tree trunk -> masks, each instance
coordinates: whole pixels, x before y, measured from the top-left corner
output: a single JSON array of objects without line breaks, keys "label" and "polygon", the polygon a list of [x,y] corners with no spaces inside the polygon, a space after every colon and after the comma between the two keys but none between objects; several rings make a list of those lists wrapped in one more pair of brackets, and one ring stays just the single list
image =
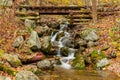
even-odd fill
[{"label": "tree trunk", "polygon": [[97,11],[96,0],[92,0],[92,12],[93,22],[96,23],[97,21]]}]

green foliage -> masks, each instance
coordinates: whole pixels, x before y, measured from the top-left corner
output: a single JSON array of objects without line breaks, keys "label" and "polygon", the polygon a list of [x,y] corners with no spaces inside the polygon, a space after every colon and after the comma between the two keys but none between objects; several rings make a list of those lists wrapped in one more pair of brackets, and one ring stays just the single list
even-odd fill
[{"label": "green foliage", "polygon": [[72,66],[76,69],[81,70],[81,69],[85,69],[85,64],[83,56],[79,54],[77,54],[75,60],[74,58]]},{"label": "green foliage", "polygon": [[13,70],[8,67],[3,65],[3,63],[0,63],[0,71],[3,71],[9,74],[10,75],[15,75],[17,72]]}]

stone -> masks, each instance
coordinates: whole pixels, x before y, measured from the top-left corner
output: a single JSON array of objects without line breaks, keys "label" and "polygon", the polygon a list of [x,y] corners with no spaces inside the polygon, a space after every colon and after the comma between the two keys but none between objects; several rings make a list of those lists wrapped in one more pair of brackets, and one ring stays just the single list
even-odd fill
[{"label": "stone", "polygon": [[13,2],[13,0],[0,0],[0,5],[3,6],[12,6]]},{"label": "stone", "polygon": [[27,19],[25,19],[25,26],[27,27],[27,31],[30,32],[33,30],[34,30],[35,26],[35,21]]},{"label": "stone", "polygon": [[29,39],[27,43],[28,43],[28,44],[32,50],[37,50],[41,48],[41,43],[40,43],[38,35],[36,31],[32,31]]},{"label": "stone", "polygon": [[82,47],[86,47],[87,45],[87,44],[86,40],[80,39],[78,39],[74,41],[74,47],[78,49],[78,48]]},{"label": "stone", "polygon": [[21,71],[17,73],[15,77],[15,80],[40,80],[37,76],[30,71]]},{"label": "stone", "polygon": [[86,29],[85,31],[84,29],[81,35],[82,38],[88,41],[97,41],[99,38],[99,36],[97,35],[95,30],[91,29]]},{"label": "stone", "polygon": [[33,20],[25,19],[25,26],[28,27],[35,27],[35,22]]},{"label": "stone", "polygon": [[85,69],[85,64],[83,56],[79,54],[76,54],[76,58],[74,59],[72,64],[73,68],[78,69],[78,70]]},{"label": "stone", "polygon": [[87,44],[88,47],[94,47],[95,46],[95,42],[91,41],[90,40]]},{"label": "stone", "polygon": [[18,36],[12,44],[13,47],[17,48],[21,45],[24,40],[23,36]]},{"label": "stone", "polygon": [[2,76],[0,76],[0,80],[12,80],[10,77]]},{"label": "stone", "polygon": [[109,64],[109,62],[107,58],[104,58],[100,60],[96,63],[97,68],[101,68]]},{"label": "stone", "polygon": [[51,62],[47,59],[40,61],[37,63],[38,68],[43,69],[50,69],[54,67],[52,66]]},{"label": "stone", "polygon": [[19,55],[19,57],[22,63],[31,63],[44,59],[45,57],[42,52],[35,52],[37,53],[33,52],[35,53],[30,55],[25,54]]},{"label": "stone", "polygon": [[38,34],[39,38],[40,37],[44,35],[47,35],[51,32],[49,27],[48,26],[42,27],[44,26],[39,26],[35,28],[35,30]]},{"label": "stone", "polygon": [[46,49],[51,45],[50,42],[50,36],[43,36],[45,37],[41,37],[41,44],[42,46],[41,47],[45,49]]},{"label": "stone", "polygon": [[62,40],[62,44],[67,47],[73,47],[73,45],[72,40],[68,37],[64,37]]},{"label": "stone", "polygon": [[37,72],[38,69],[36,65],[30,64],[31,65],[27,65],[23,66],[23,70],[30,71],[34,73]]},{"label": "stone", "polygon": [[13,54],[15,55],[11,54],[5,54],[1,56],[3,57],[3,58],[7,60],[10,64],[10,65],[14,67],[17,67],[23,64],[21,62],[17,55]]}]

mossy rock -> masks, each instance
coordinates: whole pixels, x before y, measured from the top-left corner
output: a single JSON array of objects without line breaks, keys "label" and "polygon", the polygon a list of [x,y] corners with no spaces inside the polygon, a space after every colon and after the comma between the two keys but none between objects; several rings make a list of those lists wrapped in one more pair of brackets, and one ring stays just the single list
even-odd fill
[{"label": "mossy rock", "polygon": [[73,61],[73,62],[72,66],[76,69],[81,70],[81,69],[85,69],[85,64],[83,56],[80,54],[76,54],[76,57]]},{"label": "mossy rock", "polygon": [[92,51],[91,55],[91,59],[93,63],[93,67],[96,68],[97,68],[97,65],[99,61],[105,58],[106,58],[105,52],[104,54],[102,51],[93,50],[95,51]]},{"label": "mossy rock", "polygon": [[64,56],[68,56],[69,52],[69,48],[67,47],[62,47],[61,50],[62,55]]},{"label": "mossy rock", "polygon": [[0,62],[0,71],[2,71],[8,73],[10,75],[15,75],[17,72],[11,69],[9,69],[11,68],[6,66],[8,65],[4,65],[4,64]]},{"label": "mossy rock", "polygon": [[64,36],[64,32],[62,32],[58,34],[56,38],[57,41],[62,37]]}]

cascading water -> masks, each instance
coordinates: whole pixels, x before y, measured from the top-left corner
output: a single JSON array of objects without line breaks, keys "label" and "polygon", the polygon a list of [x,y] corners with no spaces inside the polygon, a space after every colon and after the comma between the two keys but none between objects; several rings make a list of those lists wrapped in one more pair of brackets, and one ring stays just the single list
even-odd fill
[{"label": "cascading water", "polygon": [[58,44],[57,56],[60,56],[61,57],[60,62],[61,60],[61,67],[68,69],[72,68],[71,67],[70,62],[70,60],[74,59],[74,56],[75,50],[71,48],[69,48],[69,53],[67,57],[62,57],[61,53],[61,49],[62,47],[66,47],[65,44],[64,38],[69,38],[70,37],[70,33],[63,29],[68,28],[68,25],[66,24],[62,24],[60,25],[60,29],[56,34],[52,35],[54,34],[52,32],[51,38],[51,42],[55,42],[57,37],[60,33],[64,32],[64,36],[59,39]]}]

